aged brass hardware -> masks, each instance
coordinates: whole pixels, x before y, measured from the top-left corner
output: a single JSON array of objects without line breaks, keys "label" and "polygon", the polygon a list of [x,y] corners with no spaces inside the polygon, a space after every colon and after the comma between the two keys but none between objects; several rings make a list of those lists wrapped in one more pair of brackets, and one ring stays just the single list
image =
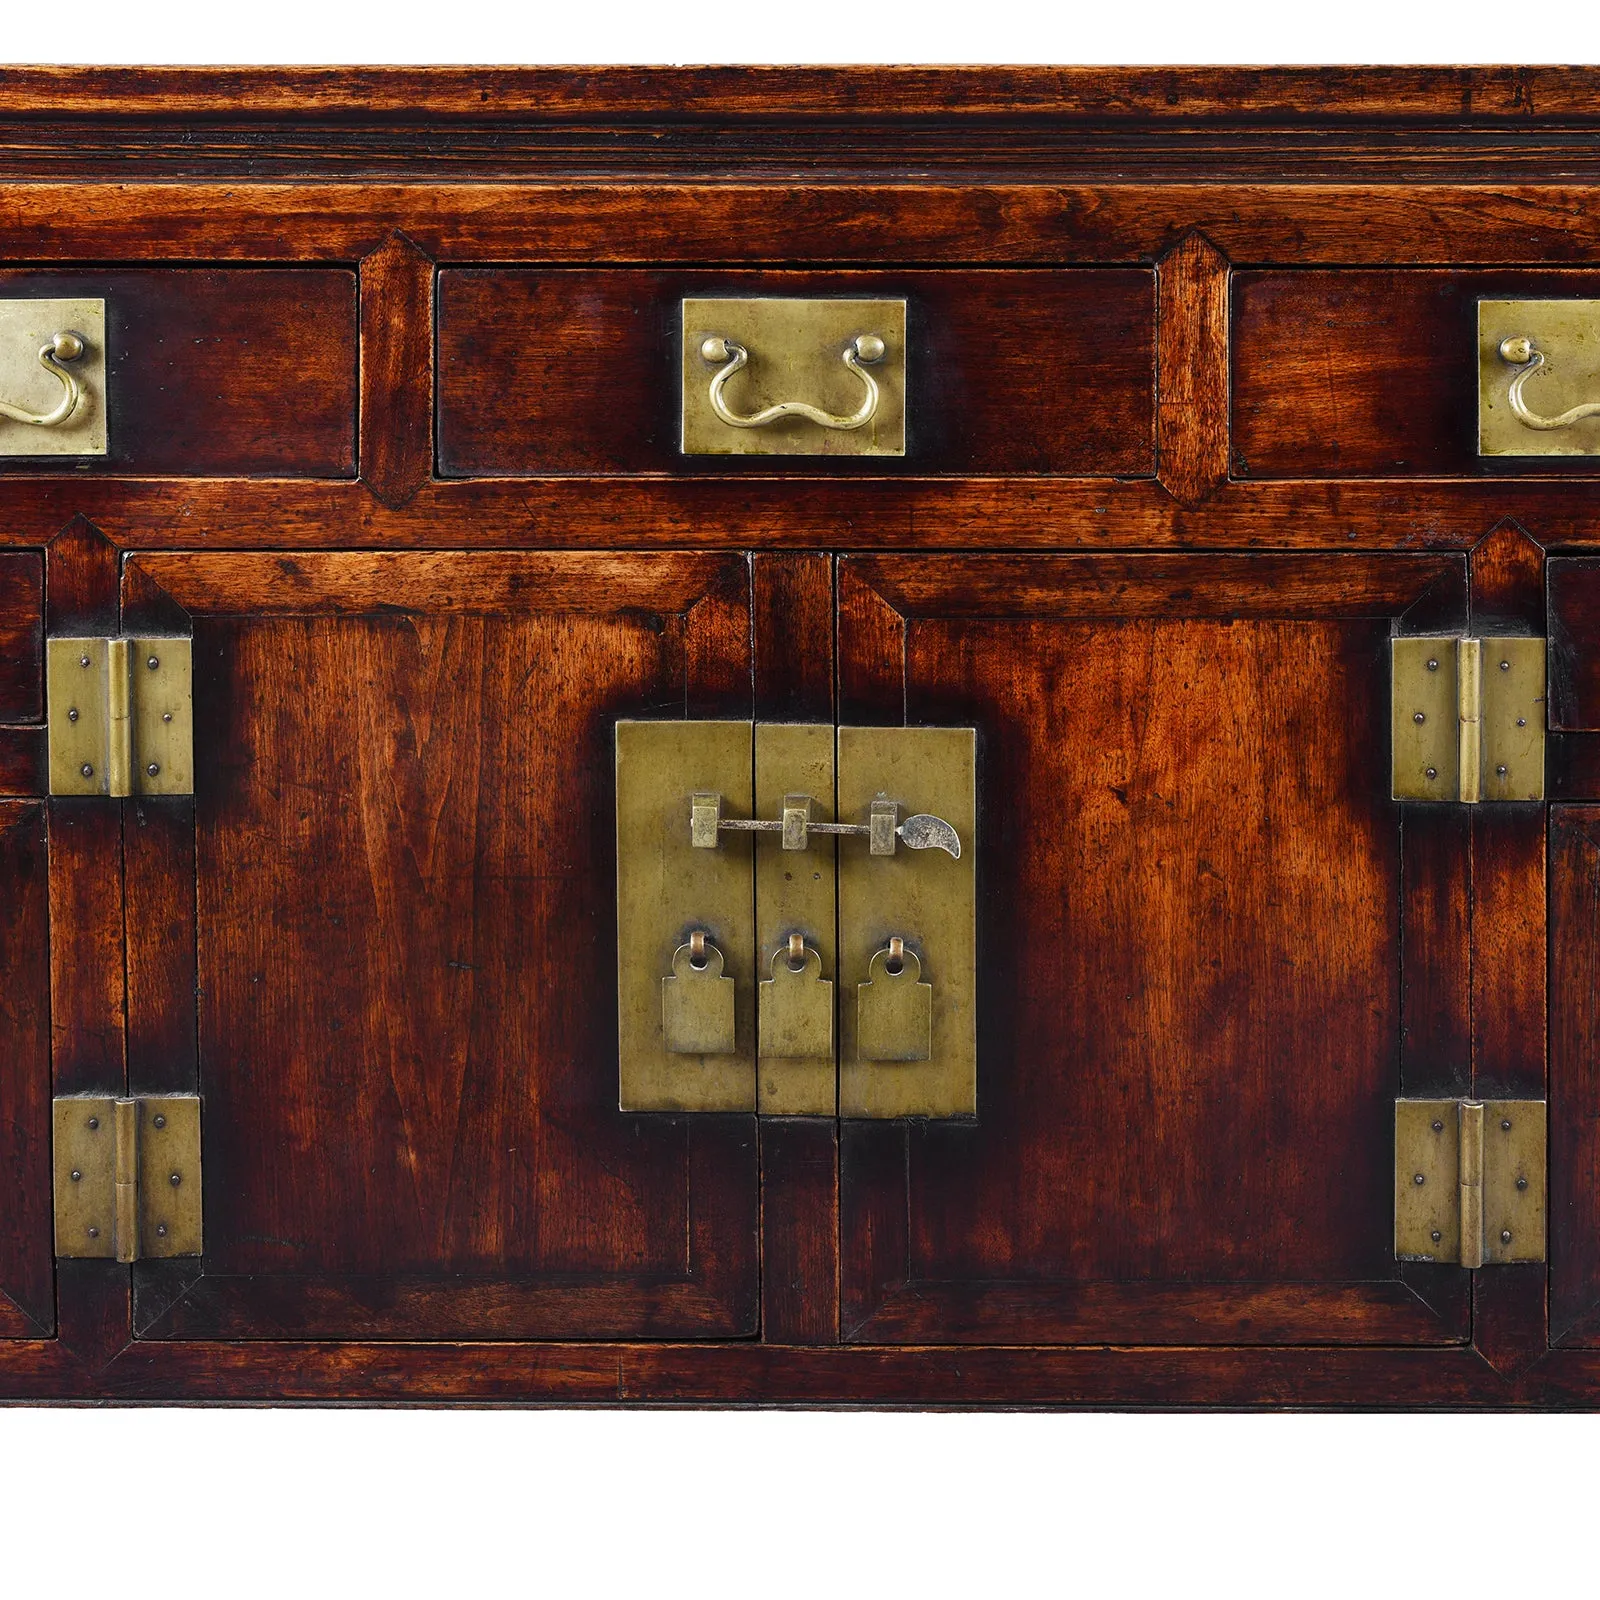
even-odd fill
[{"label": "aged brass hardware", "polygon": [[[972,1116],[976,1111],[976,735],[971,728],[841,727],[838,731],[838,815],[869,820],[869,849],[846,839],[839,845],[839,981],[853,1002],[840,1007],[840,1115],[863,1118]],[[875,1058],[867,1051],[883,1048],[883,1039],[861,1037],[863,985],[885,983],[884,994],[906,982],[900,973],[878,977],[879,959],[896,938],[915,959],[917,983],[930,988],[931,1022],[926,1056],[918,1060]],[[962,847],[959,854],[937,849],[874,856],[870,848],[871,816],[887,819],[890,799],[945,821]]]},{"label": "aged brass hardware", "polygon": [[[721,793],[747,810],[753,802],[753,725],[748,721],[621,721],[616,726],[619,1105],[624,1110],[753,1112],[756,1107],[755,1020],[755,947],[753,855],[748,839],[714,852],[695,851],[684,823],[688,796],[696,791]],[[717,949],[723,964],[720,976],[733,987],[734,1048],[696,1055],[668,1048],[662,982],[696,932]]]},{"label": "aged brass hardware", "polygon": [[785,794],[781,817],[775,820],[722,818],[720,794],[699,793],[691,797],[691,841],[696,848],[717,848],[722,832],[780,833],[784,850],[805,850],[810,834],[867,837],[871,856],[893,856],[898,841],[915,850],[939,848],[958,860],[962,851],[956,828],[939,817],[919,813],[899,823],[897,803],[886,800],[873,801],[868,824],[838,824],[811,820],[812,798],[804,794]]},{"label": "aged brass hardware", "polygon": [[1532,637],[1440,637],[1397,637],[1392,640],[1392,795],[1396,800],[1479,801],[1540,801],[1545,794],[1546,640]]},{"label": "aged brass hardware", "polygon": [[181,795],[194,793],[192,713],[192,642],[189,638],[144,636],[135,638],[57,637],[47,640],[46,673],[50,794],[84,796]]},{"label": "aged brass hardware", "polygon": [[805,942],[804,934],[789,934],[785,947],[773,953],[769,966],[770,976],[760,984],[758,1003],[758,1050],[762,1059],[831,1059],[834,1053],[834,991],[832,982],[823,977],[820,952]]},{"label": "aged brass hardware", "polygon": [[683,363],[682,451],[686,454],[813,454],[904,455],[906,301],[894,299],[689,298],[682,303]]},{"label": "aged brass hardware", "polygon": [[662,980],[663,1035],[668,1052],[697,1055],[727,1055],[736,1052],[735,983],[723,975],[724,959],[721,951],[698,929],[673,954],[671,975]]},{"label": "aged brass hardware", "polygon": [[[754,833],[756,885],[757,970],[763,978],[757,998],[757,1110],[764,1115],[835,1115],[837,1106],[836,1005],[836,838],[815,833],[815,827],[834,820],[835,732],[833,724],[790,724],[763,722],[755,725],[755,816],[782,816],[791,827]],[[818,956],[818,974],[805,998],[774,972],[774,962],[789,956],[796,936]],[[773,1015],[774,1004],[804,1007],[809,1023],[798,1032]],[[819,1023],[825,1011],[826,1039]]]},{"label": "aged brass hardware", "polygon": [[900,937],[894,936],[870,960],[867,980],[857,986],[857,1058],[869,1062],[924,1062],[930,1059],[932,1046],[933,986],[920,980],[921,963]]},{"label": "aged brass hardware", "polygon": [[192,1095],[129,1098],[87,1095],[59,1097],[53,1101],[53,1153],[56,1256],[66,1258],[112,1259],[123,1262],[202,1253],[201,1101]]},{"label": "aged brass hardware", "polygon": [[0,300],[0,456],[104,455],[107,447],[103,397],[105,382],[105,302],[98,299]]},{"label": "aged brass hardware", "polygon": [[1401,1099],[1395,1105],[1395,1253],[1398,1258],[1454,1263],[1469,1267],[1508,1262],[1538,1262],[1546,1260],[1546,1103],[1541,1100],[1447,1100]]},{"label": "aged brass hardware", "polygon": [[1486,456],[1600,455],[1600,413],[1600,300],[1483,300],[1478,303],[1479,453]]}]

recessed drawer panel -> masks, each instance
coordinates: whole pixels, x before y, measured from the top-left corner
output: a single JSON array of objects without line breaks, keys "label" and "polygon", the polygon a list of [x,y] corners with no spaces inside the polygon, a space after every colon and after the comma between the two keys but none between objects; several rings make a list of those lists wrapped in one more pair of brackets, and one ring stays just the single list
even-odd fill
[{"label": "recessed drawer panel", "polygon": [[0,552],[0,723],[37,721],[42,713],[43,563],[39,553],[28,551]]},{"label": "recessed drawer panel", "polygon": [[[1501,476],[1520,473],[1583,475],[1600,471],[1600,458],[1482,453],[1479,408],[1479,302],[1600,299],[1600,271],[1393,270],[1257,271],[1236,273],[1233,288],[1233,470],[1240,477],[1419,476]],[[1543,391],[1529,385],[1529,399],[1544,403]],[[1530,449],[1549,436],[1529,432]]]},{"label": "recessed drawer panel", "polygon": [[[454,269],[439,275],[439,468],[445,476],[716,472],[1146,475],[1153,472],[1154,277],[1143,269],[695,274],[614,269],[544,270]],[[904,453],[728,455],[683,453],[684,302],[744,297],[904,301]],[[846,380],[837,395],[807,396],[831,412],[848,411],[860,397]]]},{"label": "recessed drawer panel", "polygon": [[104,351],[90,351],[84,363],[92,372],[88,405],[104,408],[106,446],[104,454],[6,455],[0,462],[0,472],[37,474],[87,471],[145,475],[222,476],[346,476],[354,474],[357,367],[356,277],[347,270],[173,268],[0,272],[0,299],[104,300]]}]

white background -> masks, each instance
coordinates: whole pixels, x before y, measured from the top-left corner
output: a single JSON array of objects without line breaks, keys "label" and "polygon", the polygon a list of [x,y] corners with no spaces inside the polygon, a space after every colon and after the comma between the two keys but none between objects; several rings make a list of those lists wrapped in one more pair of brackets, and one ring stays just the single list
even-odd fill
[{"label": "white background", "polygon": [[[1425,1600],[1594,1592],[1598,1425],[1588,1418],[464,1412],[61,1410],[0,1411],[0,1597],[320,1600],[321,1596],[502,1596],[876,1600],[950,1595],[990,1600],[1039,1595],[1225,1597],[1393,1596]],[[1002,0],[702,0],[546,5],[475,0],[277,0],[179,5],[78,0],[56,6],[10,0],[0,12],[0,52],[11,62],[634,62],[1595,62],[1600,31],[1595,5],[1407,5],[1390,0],[1257,4],[1128,0],[1090,5]]]}]

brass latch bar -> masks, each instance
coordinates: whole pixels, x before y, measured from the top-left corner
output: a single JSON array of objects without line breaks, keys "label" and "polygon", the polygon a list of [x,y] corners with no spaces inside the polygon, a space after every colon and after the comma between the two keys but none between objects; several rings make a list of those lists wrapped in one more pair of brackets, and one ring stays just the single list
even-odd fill
[{"label": "brass latch bar", "polygon": [[47,640],[46,676],[50,794],[65,796],[183,795],[193,793],[192,642],[188,637],[58,637]]},{"label": "brass latch bar", "polygon": [[913,850],[939,848],[957,860],[961,856],[961,843],[956,828],[937,816],[918,814],[899,821],[897,802],[877,798],[871,803],[868,823],[829,823],[812,820],[813,799],[805,794],[785,794],[780,819],[732,819],[721,816],[722,796],[708,791],[691,795],[690,842],[694,848],[718,848],[721,832],[780,833],[784,850],[805,850],[810,835],[867,837],[871,856],[893,856],[898,842]]},{"label": "brass latch bar", "polygon": [[200,1143],[200,1099],[196,1096],[123,1097],[70,1095],[53,1101],[53,1150],[56,1256],[66,1258],[114,1259],[121,1262],[201,1254],[203,1237]]},{"label": "brass latch bar", "polygon": [[1395,1253],[1398,1258],[1453,1263],[1474,1268],[1489,1264],[1546,1260],[1546,1103],[1533,1100],[1417,1100],[1397,1100],[1395,1127]]},{"label": "brass latch bar", "polygon": [[1545,792],[1546,640],[1535,637],[1411,636],[1392,639],[1392,794],[1395,799],[1469,803],[1543,800]]}]

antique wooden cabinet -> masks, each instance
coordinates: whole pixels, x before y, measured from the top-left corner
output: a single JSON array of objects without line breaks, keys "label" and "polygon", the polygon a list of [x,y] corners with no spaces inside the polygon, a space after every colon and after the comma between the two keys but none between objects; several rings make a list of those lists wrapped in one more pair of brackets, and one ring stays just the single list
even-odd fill
[{"label": "antique wooden cabinet", "polygon": [[0,1398],[27,1399],[1019,1405],[1575,1406],[1600,1398],[1600,81],[1595,70],[23,70],[0,74]]}]

